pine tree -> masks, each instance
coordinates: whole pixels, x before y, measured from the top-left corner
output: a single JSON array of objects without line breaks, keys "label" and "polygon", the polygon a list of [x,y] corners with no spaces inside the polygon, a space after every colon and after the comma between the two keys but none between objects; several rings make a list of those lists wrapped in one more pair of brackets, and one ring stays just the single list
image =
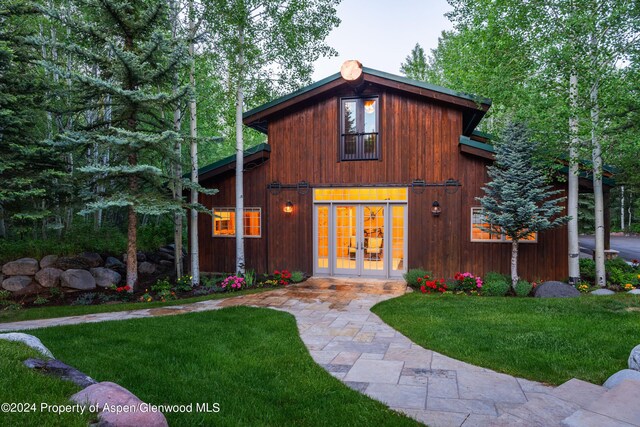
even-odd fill
[{"label": "pine tree", "polygon": [[406,76],[412,79],[423,81],[427,81],[427,59],[424,50],[417,42],[410,54],[406,57],[405,62],[401,64],[400,71]]},{"label": "pine tree", "polygon": [[521,124],[508,123],[505,129],[502,142],[496,145],[496,157],[494,165],[488,168],[488,173],[491,180],[483,189],[487,195],[478,199],[483,207],[487,222],[492,225],[484,231],[503,234],[512,240],[511,275],[514,290],[519,278],[517,270],[519,242],[532,234],[557,227],[568,222],[569,217],[560,215],[564,209],[559,203],[565,198],[551,198],[563,190],[552,190],[553,186],[549,184],[549,178],[536,160],[537,143],[530,140],[526,127]]},{"label": "pine tree", "polygon": [[43,9],[44,13],[68,27],[76,43],[61,43],[56,47],[85,66],[69,71],[51,62],[46,66],[70,79],[73,98],[77,100],[76,111],[87,111],[106,108],[104,99],[110,99],[110,119],[108,123],[95,123],[67,132],[60,137],[61,141],[70,146],[109,148],[111,157],[109,165],[92,165],[79,168],[89,181],[104,183],[105,194],[97,196],[88,191],[84,213],[107,208],[122,207],[128,210],[127,283],[133,290],[137,282],[137,215],[141,213],[155,215],[182,209],[180,203],[172,199],[169,183],[171,177],[155,165],[173,160],[175,139],[180,137],[173,129],[172,118],[162,112],[171,110],[177,101],[189,92],[186,86],[172,92],[171,81],[175,70],[185,64],[188,57],[184,48],[171,43],[168,5],[164,0],[75,0],[73,6],[75,13],[71,16],[55,10]]},{"label": "pine tree", "polygon": [[64,184],[66,174],[58,150],[46,140],[46,117],[42,108],[47,88],[36,63],[39,58],[38,49],[29,42],[29,37],[34,35],[37,28],[37,22],[30,9],[21,1],[7,1],[0,10],[0,231],[0,237],[4,237],[10,226],[29,227],[35,231],[35,222],[40,220],[44,223],[51,212],[51,207],[70,188]]}]

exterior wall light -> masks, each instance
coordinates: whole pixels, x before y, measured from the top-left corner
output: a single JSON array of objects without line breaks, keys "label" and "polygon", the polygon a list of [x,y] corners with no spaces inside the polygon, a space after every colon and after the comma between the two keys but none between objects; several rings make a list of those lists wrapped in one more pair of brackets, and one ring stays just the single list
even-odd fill
[{"label": "exterior wall light", "polygon": [[432,207],[431,212],[434,217],[438,217],[440,215],[441,211],[440,205],[438,201],[434,201],[432,204]]},{"label": "exterior wall light", "polygon": [[291,201],[287,201],[283,209],[284,213],[291,214],[293,211],[293,204]]}]

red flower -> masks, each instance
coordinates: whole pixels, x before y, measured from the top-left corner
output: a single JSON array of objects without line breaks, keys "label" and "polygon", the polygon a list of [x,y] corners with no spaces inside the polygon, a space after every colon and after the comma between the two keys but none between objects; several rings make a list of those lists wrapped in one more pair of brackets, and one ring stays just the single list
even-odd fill
[{"label": "red flower", "polygon": [[426,288],[424,285],[420,287],[422,293],[426,293]]},{"label": "red flower", "polygon": [[420,278],[417,278],[417,282],[420,283],[422,282],[422,278],[418,277]]}]

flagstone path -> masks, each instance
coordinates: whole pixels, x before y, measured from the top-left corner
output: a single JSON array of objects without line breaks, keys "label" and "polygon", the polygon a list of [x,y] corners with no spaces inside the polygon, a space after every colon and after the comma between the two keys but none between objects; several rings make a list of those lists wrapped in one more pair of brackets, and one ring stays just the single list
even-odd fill
[{"label": "flagstone path", "polygon": [[[378,302],[404,294],[407,287],[403,282],[313,278],[301,284],[268,292],[168,307],[0,324],[0,331],[13,331],[62,325],[180,314],[210,310],[239,305],[267,307],[291,313],[296,317],[300,335],[314,360],[330,373],[350,387],[386,404],[391,407],[433,427],[464,426],[559,425],[557,421],[573,413],[581,407],[559,399],[553,387],[499,373],[462,362],[421,347],[387,325],[369,309]],[[545,414],[550,408],[560,411],[561,417],[548,422],[534,419],[540,413]],[[592,392],[589,384],[584,382],[587,392]],[[533,406],[538,412],[525,410]]]}]

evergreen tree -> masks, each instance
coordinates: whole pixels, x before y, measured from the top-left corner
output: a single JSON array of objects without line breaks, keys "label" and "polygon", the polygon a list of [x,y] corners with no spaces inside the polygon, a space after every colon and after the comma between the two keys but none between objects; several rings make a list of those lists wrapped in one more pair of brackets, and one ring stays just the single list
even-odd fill
[{"label": "evergreen tree", "polygon": [[406,57],[405,62],[401,64],[400,71],[406,76],[412,79],[423,81],[427,81],[427,72],[428,68],[427,63],[427,59],[424,50],[417,42],[410,54]]},{"label": "evergreen tree", "polygon": [[485,231],[502,234],[512,240],[511,276],[514,289],[519,278],[517,268],[519,242],[532,234],[557,227],[568,222],[569,217],[560,215],[564,208],[557,204],[565,198],[552,198],[562,190],[552,190],[553,186],[548,184],[549,178],[536,160],[537,143],[530,140],[527,130],[523,124],[507,123],[501,144],[496,145],[496,157],[494,165],[488,168],[488,173],[491,180],[483,189],[487,195],[478,199],[483,207],[487,222],[491,225]]},{"label": "evergreen tree", "polygon": [[156,215],[181,209],[180,202],[172,199],[169,183],[172,178],[155,165],[173,159],[175,139],[180,137],[173,129],[172,118],[164,110],[170,111],[178,100],[189,91],[185,86],[172,91],[171,82],[175,70],[186,62],[187,56],[184,47],[173,45],[170,39],[168,5],[164,0],[75,0],[74,5],[75,13],[71,16],[55,10],[42,10],[49,16],[61,22],[74,36],[76,43],[61,43],[56,47],[84,65],[76,70],[67,70],[53,63],[46,64],[48,68],[71,80],[70,90],[77,101],[76,110],[84,112],[110,108],[109,122],[94,122],[67,132],[60,137],[61,141],[70,146],[110,148],[110,161],[109,165],[91,165],[79,168],[90,182],[103,182],[105,194],[86,193],[86,206],[83,213],[113,207],[126,207],[128,212],[127,283],[133,290],[137,282],[137,214],[142,213]]},{"label": "evergreen tree", "polygon": [[[69,188],[63,183],[66,173],[57,149],[46,141],[46,117],[42,106],[47,88],[36,63],[39,55],[37,48],[28,42],[28,38],[33,35],[37,26],[36,19],[22,2],[7,1],[0,10],[0,183],[0,237],[5,237],[9,223],[19,228],[28,227],[35,231],[36,221],[42,220],[44,225],[51,212],[51,206],[59,200]],[[43,227],[43,235],[47,229]]]}]

